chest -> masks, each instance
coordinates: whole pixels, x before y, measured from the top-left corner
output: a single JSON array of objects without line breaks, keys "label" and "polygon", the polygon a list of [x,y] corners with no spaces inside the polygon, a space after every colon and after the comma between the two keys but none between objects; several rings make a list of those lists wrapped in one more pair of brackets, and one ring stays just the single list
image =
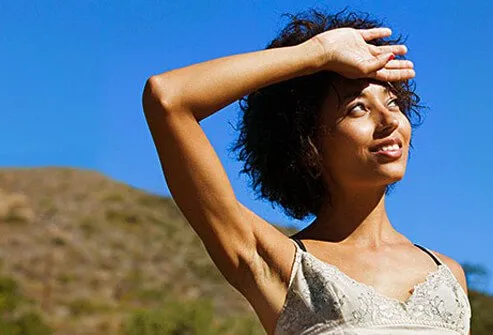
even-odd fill
[{"label": "chest", "polygon": [[326,248],[323,250],[311,247],[310,253],[314,258],[335,268],[342,276],[360,286],[372,290],[381,295],[399,301],[405,301],[411,297],[416,286],[424,284],[431,275],[438,271],[438,266],[429,256],[420,251],[404,249],[405,250],[391,250],[383,252],[357,252],[334,248]]}]

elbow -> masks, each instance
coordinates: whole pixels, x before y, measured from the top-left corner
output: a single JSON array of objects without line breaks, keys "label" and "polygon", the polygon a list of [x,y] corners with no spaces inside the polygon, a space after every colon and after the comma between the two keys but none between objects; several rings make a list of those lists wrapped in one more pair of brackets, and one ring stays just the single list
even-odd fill
[{"label": "elbow", "polygon": [[155,75],[148,78],[145,84],[142,95],[142,104],[143,110],[146,115],[150,113],[154,114],[158,112],[161,113],[166,112],[172,109],[169,97],[168,86],[164,78]]}]

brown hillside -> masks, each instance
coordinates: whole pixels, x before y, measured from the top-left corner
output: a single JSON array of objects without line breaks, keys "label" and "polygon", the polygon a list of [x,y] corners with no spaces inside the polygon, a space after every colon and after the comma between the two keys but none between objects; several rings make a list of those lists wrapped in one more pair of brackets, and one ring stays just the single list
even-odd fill
[{"label": "brown hillside", "polygon": [[93,334],[99,329],[116,330],[119,323],[131,310],[139,306],[149,308],[161,305],[164,299],[175,297],[182,299],[201,297],[211,298],[218,313],[235,314],[251,310],[245,299],[230,286],[215,268],[201,243],[187,223],[172,199],[155,196],[108,178],[97,172],[67,168],[37,168],[33,169],[0,169],[0,219],[0,257],[3,263],[3,273],[8,274],[18,281],[25,295],[33,299],[40,308],[50,325],[57,329],[57,334]]}]

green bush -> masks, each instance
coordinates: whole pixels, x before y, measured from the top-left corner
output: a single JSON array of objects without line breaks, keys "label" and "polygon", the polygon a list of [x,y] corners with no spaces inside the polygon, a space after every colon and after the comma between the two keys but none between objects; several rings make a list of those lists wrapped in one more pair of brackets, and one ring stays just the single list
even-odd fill
[{"label": "green bush", "polygon": [[16,324],[10,321],[6,321],[2,319],[0,319],[0,333],[3,335],[19,335],[20,333],[20,327]]},{"label": "green bush", "polygon": [[169,302],[161,310],[146,310],[138,311],[123,325],[123,334],[128,335],[190,335],[194,334],[209,335],[219,334],[219,327],[214,321],[212,303],[208,300],[201,299],[190,302],[182,303],[174,301]]},{"label": "green bush", "polygon": [[18,325],[19,331],[18,335],[48,335],[52,334],[51,328],[44,324],[40,316],[35,313],[31,312],[21,316],[21,317],[16,320],[16,324]]},{"label": "green bush", "polygon": [[234,317],[215,319],[215,311],[210,300],[200,299],[191,301],[184,302],[173,300],[167,302],[164,307],[158,310],[141,310],[134,313],[123,325],[122,330],[122,334],[127,335],[215,335],[262,335],[266,333],[256,319],[252,317]]},{"label": "green bush", "polygon": [[98,310],[97,309],[97,308],[90,300],[80,298],[70,302],[68,306],[71,314],[78,317],[85,314],[91,314]]},{"label": "green bush", "polygon": [[469,296],[471,304],[472,311],[471,330],[471,334],[478,335],[488,335],[493,334],[493,296],[486,295],[480,292],[473,290],[469,290]]},{"label": "green bush", "polygon": [[20,296],[17,283],[13,279],[6,277],[0,277],[0,315],[4,315],[8,314],[13,313],[21,301],[21,296]]},{"label": "green bush", "polygon": [[225,320],[220,328],[219,334],[226,335],[265,335],[265,331],[255,316],[247,316],[231,317]]},{"label": "green bush", "polygon": [[45,324],[37,313],[31,311],[20,315],[18,315],[17,309],[23,304],[28,301],[20,294],[17,283],[12,279],[8,277],[0,277],[0,334],[5,335],[48,335],[52,333],[51,329]]}]

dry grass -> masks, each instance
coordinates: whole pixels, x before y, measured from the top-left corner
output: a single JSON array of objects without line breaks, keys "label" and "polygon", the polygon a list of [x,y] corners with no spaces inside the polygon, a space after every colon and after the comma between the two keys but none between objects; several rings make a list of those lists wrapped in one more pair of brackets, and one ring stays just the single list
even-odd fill
[{"label": "dry grass", "polygon": [[159,197],[110,179],[96,172],[68,168],[0,169],[0,257],[3,263],[3,272],[14,277],[25,294],[32,299],[50,325],[56,329],[56,334],[115,334],[121,321],[134,309],[159,307],[169,297],[191,298],[207,297],[212,299],[218,315],[254,314],[245,299],[231,287],[216,269],[199,240],[187,223],[172,199]]}]

